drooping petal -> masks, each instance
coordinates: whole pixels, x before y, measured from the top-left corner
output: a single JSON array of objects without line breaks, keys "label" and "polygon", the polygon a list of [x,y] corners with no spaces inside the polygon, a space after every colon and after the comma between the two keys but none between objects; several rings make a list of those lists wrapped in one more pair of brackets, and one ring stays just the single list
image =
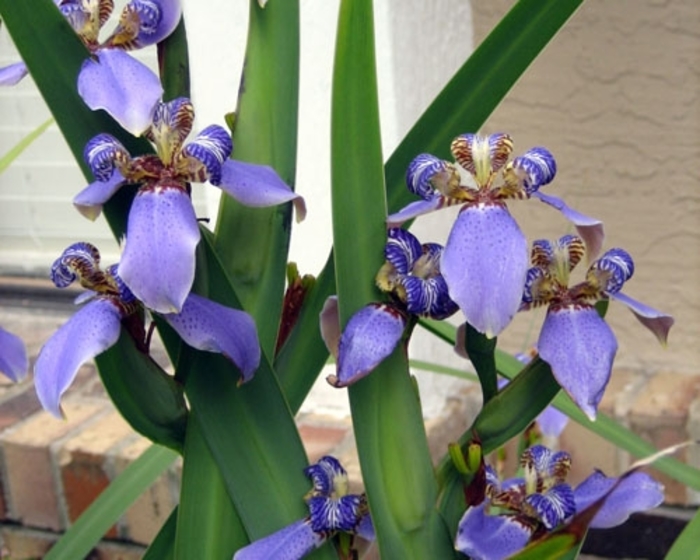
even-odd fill
[{"label": "drooping petal", "polygon": [[327,298],[320,314],[320,330],[321,336],[330,354],[337,359],[338,355],[338,349],[340,337],[340,327],[337,296],[334,295]]},{"label": "drooping petal", "polygon": [[406,317],[396,309],[386,304],[370,304],[353,315],[348,322],[340,338],[337,365],[337,376],[328,376],[329,383],[337,387],[345,387],[357,381],[368,374],[383,360],[389,356],[401,339],[406,323]]},{"label": "drooping petal", "polygon": [[110,46],[128,50],[142,48],[160,42],[172,33],[180,20],[182,9],[180,0],[131,0],[123,9],[119,23],[114,33],[106,43]]},{"label": "drooping petal", "polygon": [[116,192],[121,186],[125,184],[125,179],[118,170],[115,169],[108,181],[95,181],[86,187],[74,197],[73,202],[76,209],[85,217],[93,221],[97,219],[101,213],[103,206]]},{"label": "drooping petal", "polygon": [[210,125],[200,132],[194,140],[185,145],[180,154],[177,164],[178,169],[191,181],[198,182],[204,182],[208,180],[215,184],[221,183],[221,166],[229,157],[233,148],[232,140],[229,134],[223,127],[216,125]]},{"label": "drooping petal", "polygon": [[490,337],[497,335],[508,325],[520,304],[528,266],[527,241],[517,224],[503,205],[476,205],[465,207],[460,213],[452,228],[441,259],[441,270],[449,289],[449,295],[459,306],[468,321],[474,328]]},{"label": "drooping petal", "polygon": [[567,205],[558,197],[538,192],[532,193],[532,197],[536,198],[560,211],[564,217],[575,225],[578,233],[585,243],[587,251],[587,257],[589,262],[594,261],[602,249],[604,238],[604,231],[602,221],[589,217],[574,210]]},{"label": "drooping petal", "polygon": [[485,510],[488,500],[477,506],[470,507],[460,520],[455,543],[455,548],[473,560],[503,560],[525,547],[531,536],[531,528],[520,523],[513,516],[499,515],[489,515]]},{"label": "drooping petal", "polygon": [[[604,503],[591,522],[590,527],[595,528],[608,528],[617,526],[626,521],[630,514],[647,510],[660,505],[664,500],[664,490],[663,486],[646,473],[638,471],[626,476],[607,498]],[[577,513],[583,510],[601,497],[612,488],[618,479],[607,477],[600,471],[596,471],[575,488],[574,495]]]},{"label": "drooping petal", "polygon": [[26,377],[28,369],[28,360],[24,343],[19,337],[7,331],[0,327],[0,373],[2,373],[15,382],[19,382]]},{"label": "drooping petal", "polygon": [[28,74],[28,70],[26,66],[23,62],[18,62],[2,68],[0,68],[0,86],[12,86],[16,84]]},{"label": "drooping petal", "polygon": [[129,215],[125,246],[118,273],[137,298],[150,308],[161,313],[176,313],[181,310],[194,280],[195,262],[195,248],[201,236],[192,204],[188,194],[176,186],[160,185],[152,189],[140,189],[133,202]]},{"label": "drooping petal", "polygon": [[126,53],[116,49],[104,49],[97,52],[97,59],[90,58],[85,61],[78,77],[78,93],[92,110],[103,109],[108,113],[125,129],[137,137],[149,127],[156,104],[164,93],[159,79],[149,68]]},{"label": "drooping petal", "polygon": [[662,345],[666,346],[668,334],[675,321],[673,317],[646,305],[620,292],[613,294],[609,294],[611,298],[627,306],[639,321],[654,334]]},{"label": "drooping petal", "polygon": [[290,201],[294,204],[297,222],[301,221],[305,218],[306,210],[304,199],[289,188],[273,168],[268,166],[227,159],[222,166],[220,183],[212,183],[243,204],[252,207],[265,207],[278,205]]},{"label": "drooping petal", "polygon": [[56,417],[61,417],[60,400],[62,395],[72,383],[81,365],[115,344],[119,336],[121,316],[120,309],[109,299],[95,299],[84,306],[53,334],[41,350],[34,367],[35,385],[38,397],[43,407]]},{"label": "drooping petal", "polygon": [[163,314],[164,318],[178,333],[187,344],[200,350],[221,353],[231,360],[242,372],[242,382],[250,381],[260,362],[260,349],[255,322],[248,313],[221,305],[192,293],[186,298],[180,314]]},{"label": "drooping petal", "polygon": [[549,309],[537,345],[541,358],[550,365],[554,376],[560,385],[591,420],[595,419],[597,408],[610,377],[613,362],[617,349],[617,342],[613,332],[593,307],[570,306],[565,308]]},{"label": "drooping petal", "polygon": [[437,193],[447,196],[455,195],[459,192],[460,178],[457,168],[451,163],[428,154],[419,154],[409,165],[406,175],[406,182],[409,191],[425,200],[429,200]]},{"label": "drooping petal", "polygon": [[453,204],[462,202],[457,201],[437,195],[428,200],[421,200],[413,202],[409,204],[399,211],[387,217],[387,225],[392,228],[401,226],[404,222]]},{"label": "drooping petal", "polygon": [[324,536],[313,531],[308,520],[300,520],[268,536],[253,542],[235,553],[232,560],[268,560],[272,559],[279,560],[299,560],[326,541]]}]

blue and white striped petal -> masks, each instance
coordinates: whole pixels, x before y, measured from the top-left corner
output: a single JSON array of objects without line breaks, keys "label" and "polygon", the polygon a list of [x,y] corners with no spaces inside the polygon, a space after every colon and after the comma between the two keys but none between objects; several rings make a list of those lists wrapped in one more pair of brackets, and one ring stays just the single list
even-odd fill
[{"label": "blue and white striped petal", "polygon": [[24,63],[25,62],[19,62],[0,68],[0,86],[11,86],[15,85],[25,77],[28,73],[28,69]]},{"label": "blue and white striped petal", "polygon": [[84,160],[91,170],[96,180],[103,182],[107,182],[112,178],[115,171],[127,164],[131,159],[130,154],[120,141],[110,134],[102,133],[89,140],[84,149],[83,154]]},{"label": "blue and white striped petal", "polygon": [[406,275],[410,273],[413,265],[419,258],[423,252],[422,246],[416,237],[408,231],[400,228],[390,228],[387,232],[387,241],[384,251],[385,260],[392,264],[398,274]]},{"label": "blue and white striped petal", "polygon": [[540,520],[547,530],[552,530],[561,524],[576,513],[576,508],[573,491],[568,484],[558,484],[547,491],[543,493],[537,493],[528,495],[524,501],[526,513],[530,516],[534,517]]},{"label": "blue and white striped petal", "polygon": [[320,547],[327,540],[325,535],[314,532],[308,519],[304,519],[296,522],[266,537],[259,539],[244,547],[234,554],[233,560],[300,560],[316,548]]},{"label": "blue and white striped petal", "polygon": [[19,337],[0,327],[0,373],[2,373],[15,382],[19,382],[26,377],[28,370],[28,360],[24,343]]},{"label": "blue and white striped petal", "polygon": [[317,463],[310,465],[304,469],[304,474],[311,479],[313,488],[311,492],[313,496],[322,496],[329,497],[333,494],[342,491],[346,492],[348,483],[346,470],[342,466],[340,462],[335,458],[327,455],[321,458]]},{"label": "blue and white striped petal", "polygon": [[547,447],[542,445],[533,445],[524,451],[520,459],[520,464],[524,471],[524,475],[529,492],[541,492],[548,487],[565,480],[571,466],[571,456],[566,452],[562,451],[554,452]]},{"label": "blue and white striped petal", "polygon": [[459,172],[453,164],[429,154],[420,154],[409,164],[406,175],[406,181],[409,191],[425,200],[429,200],[437,193],[447,196],[451,196],[458,190],[460,183]]},{"label": "blue and white striped petal", "polygon": [[59,288],[65,288],[77,280],[86,288],[94,289],[94,284],[104,280],[104,276],[100,269],[100,253],[94,245],[86,242],[79,242],[71,245],[63,251],[62,255],[53,262],[50,272],[50,277],[55,286]]},{"label": "blue and white striped petal", "polygon": [[310,520],[312,529],[317,533],[321,533],[329,531],[342,531],[348,533],[353,533],[362,516],[361,509],[362,498],[358,495],[347,495],[337,498],[332,498],[319,496],[310,498],[307,502],[310,513]]},{"label": "blue and white striped petal", "polygon": [[131,0],[124,8],[120,16],[119,24],[109,39],[105,42],[106,46],[128,50],[139,49],[160,42],[172,33],[180,20],[182,9],[180,0]]},{"label": "blue and white striped petal", "polygon": [[609,250],[600,258],[593,263],[589,269],[587,275],[587,281],[593,285],[600,286],[601,290],[609,295],[613,295],[620,291],[625,282],[633,276],[634,272],[634,263],[629,253],[622,249],[618,248],[614,248]]},{"label": "blue and white striped petal", "polygon": [[598,405],[602,397],[610,377],[614,358],[617,350],[617,342],[613,332],[592,306],[570,306],[562,308],[549,309],[542,328],[537,345],[540,357],[550,365],[553,375],[559,384],[590,419],[595,420]]},{"label": "blue and white striped petal", "polygon": [[456,161],[474,177],[479,188],[490,187],[493,175],[505,165],[513,149],[512,137],[504,133],[496,133],[488,136],[483,136],[476,134],[463,134],[454,139],[451,145],[451,151]]},{"label": "blue and white striped petal", "polygon": [[406,307],[408,312],[415,315],[428,317],[437,320],[441,320],[454,314],[460,307],[449,297],[449,291],[445,279],[440,275],[428,278],[409,275],[401,278],[400,283],[406,291]]},{"label": "blue and white striped petal", "polygon": [[337,363],[337,375],[328,376],[327,381],[336,387],[344,387],[352,384],[367,375],[392,353],[401,339],[406,325],[406,318],[402,313],[392,306],[374,303],[362,308],[350,318],[340,338]]},{"label": "blue and white striped petal", "polygon": [[504,178],[507,184],[513,186],[518,185],[527,195],[531,195],[541,187],[549,183],[554,179],[557,169],[556,162],[553,155],[545,147],[534,147],[512,161],[508,165],[504,171]]},{"label": "blue and white striped petal", "polygon": [[176,164],[179,170],[192,182],[204,182],[208,180],[215,184],[221,184],[221,168],[223,164],[229,157],[233,148],[232,140],[229,134],[222,126],[212,125],[207,127],[198,134],[194,140],[186,144],[178,156]]}]

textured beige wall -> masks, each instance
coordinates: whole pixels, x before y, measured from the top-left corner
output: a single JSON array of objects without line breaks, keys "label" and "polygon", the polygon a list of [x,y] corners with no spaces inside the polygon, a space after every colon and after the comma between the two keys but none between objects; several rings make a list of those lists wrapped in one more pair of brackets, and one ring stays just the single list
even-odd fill
[{"label": "textured beige wall", "polygon": [[[534,145],[545,145],[555,154],[559,168],[558,176],[545,192],[560,195],[577,210],[604,220],[606,231],[606,247],[621,246],[631,253],[637,266],[634,278],[625,285],[625,293],[675,316],[676,321],[665,352],[622,305],[611,304],[609,318],[621,344],[616,365],[652,372],[663,369],[700,373],[700,106],[700,3],[696,0],[657,1],[651,0],[587,0],[521,79],[487,123],[486,132],[507,131],[514,137],[516,155]],[[556,238],[571,229],[553,210],[534,201],[509,204],[529,238]],[[514,2],[506,0],[472,1],[475,41],[477,45]],[[536,337],[542,317],[521,314],[502,340],[512,349]]]}]

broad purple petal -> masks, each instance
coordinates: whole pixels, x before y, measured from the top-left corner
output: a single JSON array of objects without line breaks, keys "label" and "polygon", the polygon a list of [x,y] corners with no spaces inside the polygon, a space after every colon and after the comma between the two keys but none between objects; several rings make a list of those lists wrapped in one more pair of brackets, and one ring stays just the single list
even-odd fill
[{"label": "broad purple petal", "polygon": [[268,536],[258,540],[241,549],[233,556],[233,560],[268,560],[272,559],[279,560],[299,560],[318,547],[325,541],[324,536],[314,532],[307,520],[300,520]]},{"label": "broad purple petal", "polygon": [[81,365],[106,350],[116,343],[120,333],[121,314],[116,305],[107,299],[95,299],[82,308],[54,333],[41,350],[34,367],[35,386],[40,402],[45,409],[56,417],[61,417],[60,400],[62,395],[72,383]]},{"label": "broad purple petal", "polygon": [[593,261],[598,255],[602,249],[604,238],[604,231],[602,221],[589,217],[574,210],[565,204],[563,200],[557,197],[539,192],[533,192],[532,196],[560,211],[564,217],[575,225],[578,233],[585,243],[589,262]]},{"label": "broad purple petal", "polygon": [[348,322],[340,338],[337,365],[337,376],[328,376],[328,382],[337,387],[344,387],[354,383],[371,372],[380,362],[390,355],[401,339],[406,323],[405,317],[393,307],[382,304],[370,304],[353,315]]},{"label": "broad purple petal", "polygon": [[612,365],[617,348],[617,342],[613,332],[593,307],[572,307],[548,310],[537,345],[541,358],[550,365],[554,376],[560,385],[591,420],[595,419],[597,408],[610,377]]},{"label": "broad purple petal", "polygon": [[177,332],[187,344],[200,350],[221,353],[231,360],[242,372],[242,382],[250,381],[260,362],[260,349],[255,322],[248,313],[221,305],[195,294],[191,294],[186,298],[180,314],[163,314],[164,318]]},{"label": "broad purple petal", "polygon": [[[630,514],[647,510],[656,507],[664,501],[664,490],[663,486],[646,473],[637,471],[625,477],[606,499],[604,503],[591,522],[590,528],[608,528],[617,526],[625,522]],[[574,493],[577,512],[581,512],[609,491],[618,479],[607,477],[600,471],[596,471],[575,488]]]},{"label": "broad purple petal", "polygon": [[23,62],[18,62],[5,67],[0,68],[0,86],[12,86],[16,84],[28,74],[28,70],[26,66]]},{"label": "broad purple petal", "polygon": [[283,181],[272,167],[228,159],[224,163],[221,168],[221,183],[212,183],[243,204],[252,207],[265,207],[278,205],[289,201],[293,202],[298,222],[304,220],[306,213],[304,199],[292,191],[288,185]]},{"label": "broad purple petal", "polygon": [[320,319],[320,330],[321,336],[330,354],[337,359],[338,355],[338,349],[340,337],[340,327],[337,296],[333,295],[328,297],[325,302],[319,317]]},{"label": "broad purple petal", "polygon": [[117,49],[104,49],[97,52],[97,60],[90,58],[85,61],[78,77],[78,92],[88,106],[93,110],[104,109],[126,130],[136,136],[144,132],[150,125],[155,106],[164,93],[159,79],[151,70],[125,52]]},{"label": "broad purple petal", "polygon": [[119,171],[115,169],[112,175],[108,181],[96,181],[90,184],[74,197],[73,203],[77,210],[84,216],[93,221],[99,217],[103,206],[116,192],[126,181]]},{"label": "broad purple petal", "polygon": [[421,215],[429,213],[439,209],[446,205],[449,201],[443,197],[439,196],[435,196],[427,200],[419,200],[411,203],[399,211],[387,217],[387,225],[392,228],[399,227],[405,222]]},{"label": "broad purple petal", "polygon": [[609,294],[611,298],[627,306],[639,321],[655,335],[662,345],[666,345],[668,334],[675,321],[673,317],[646,305],[620,292],[613,295]]},{"label": "broad purple petal", "polygon": [[513,516],[497,515],[490,515],[485,512],[488,500],[477,506],[470,507],[463,516],[459,523],[455,544],[456,549],[474,560],[499,560],[507,558],[525,547],[531,536],[531,529],[517,522]]},{"label": "broad purple petal", "polygon": [[28,359],[23,341],[17,336],[7,331],[0,327],[0,372],[4,374],[14,382],[18,382],[26,377],[28,369]]},{"label": "broad purple petal", "polygon": [[508,325],[520,304],[528,266],[527,240],[505,207],[497,205],[466,206],[460,213],[452,228],[441,259],[441,270],[449,289],[449,295],[459,306],[468,321],[474,328],[490,337],[496,336]]},{"label": "broad purple petal", "polygon": [[138,299],[151,309],[163,313],[176,313],[181,310],[194,280],[195,264],[195,248],[201,237],[190,198],[184,191],[176,187],[158,186],[153,189],[139,191],[134,199],[129,215],[124,252],[118,270],[118,274]]}]

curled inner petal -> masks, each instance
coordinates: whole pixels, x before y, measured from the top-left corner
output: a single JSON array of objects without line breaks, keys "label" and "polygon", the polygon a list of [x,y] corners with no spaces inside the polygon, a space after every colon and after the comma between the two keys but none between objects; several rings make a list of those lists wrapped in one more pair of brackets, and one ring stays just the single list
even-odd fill
[{"label": "curled inner petal", "polygon": [[454,165],[429,154],[421,154],[412,161],[407,170],[406,180],[409,191],[426,200],[432,198],[437,192],[448,197],[454,196],[459,198],[459,190],[460,180],[459,173]]},{"label": "curled inner petal", "polygon": [[83,155],[85,161],[98,181],[106,182],[110,180],[115,170],[119,168],[122,174],[131,159],[130,154],[122,144],[110,134],[103,133],[94,137],[86,144]]},{"label": "curled inner petal", "polygon": [[599,259],[593,263],[589,269],[587,276],[587,281],[592,285],[600,287],[600,290],[610,294],[616,294],[622,287],[625,282],[631,278],[634,272],[634,263],[629,253],[619,248],[615,248],[608,251]]},{"label": "curled inner petal", "polygon": [[512,137],[504,133],[498,133],[488,136],[482,136],[475,134],[464,134],[452,141],[451,150],[456,161],[474,177],[478,186],[483,189],[490,187],[495,173],[506,163],[513,149]]},{"label": "curled inner petal", "polygon": [[309,507],[311,525],[313,530],[318,533],[337,530],[345,532],[353,532],[363,514],[361,510],[362,498],[358,495],[346,495],[339,498],[317,497],[310,498],[307,503]]},{"label": "curled inner petal", "polygon": [[68,247],[52,265],[50,275],[52,281],[58,288],[65,288],[75,281],[79,281],[82,286],[91,290],[104,292],[111,291],[113,287],[100,269],[100,253],[94,245],[86,242],[78,242]]},{"label": "curled inner petal", "polygon": [[219,125],[211,125],[198,134],[195,140],[185,145],[177,157],[176,166],[181,173],[189,180],[196,182],[204,182],[209,180],[214,184],[219,184],[221,180],[221,167],[226,159],[230,156],[233,146],[229,133]]},{"label": "curled inner petal", "polygon": [[546,149],[542,147],[536,147],[529,150],[521,156],[515,158],[506,168],[504,172],[504,179],[509,188],[522,189],[528,196],[537,191],[541,187],[549,183],[553,180],[557,170],[556,162],[552,154]]},{"label": "curled inner petal", "polygon": [[311,479],[313,487],[312,495],[329,497],[332,495],[344,495],[347,491],[347,472],[336,458],[327,455],[323,457],[316,463],[304,469],[304,474]]},{"label": "curled inner petal", "polygon": [[148,136],[155,144],[158,155],[163,163],[167,166],[173,163],[175,157],[179,152],[185,140],[191,131],[194,120],[194,108],[189,98],[181,97],[165,103],[158,103],[154,112],[151,126],[148,132]]}]

